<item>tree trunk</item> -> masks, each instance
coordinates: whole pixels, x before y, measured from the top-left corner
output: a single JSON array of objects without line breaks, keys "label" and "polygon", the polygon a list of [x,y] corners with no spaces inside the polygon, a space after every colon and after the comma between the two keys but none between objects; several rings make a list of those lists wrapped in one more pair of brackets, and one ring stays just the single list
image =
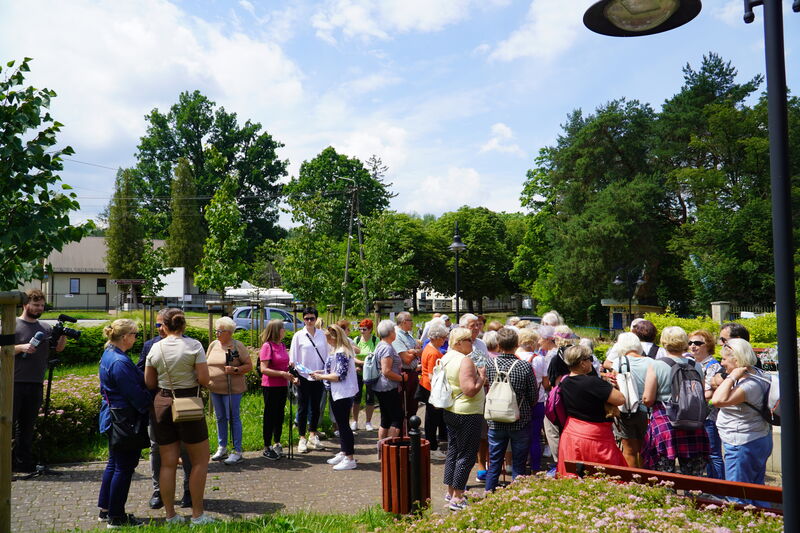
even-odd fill
[{"label": "tree trunk", "polygon": [[483,314],[483,298],[479,298],[478,301],[478,314]]},{"label": "tree trunk", "polygon": [[474,300],[470,299],[466,302],[468,302],[468,312],[474,314],[474,308],[475,310],[474,304]]},{"label": "tree trunk", "polygon": [[418,291],[418,285],[416,285],[412,290],[412,314],[416,316],[416,315],[419,311],[418,306],[418,297],[417,299]]}]

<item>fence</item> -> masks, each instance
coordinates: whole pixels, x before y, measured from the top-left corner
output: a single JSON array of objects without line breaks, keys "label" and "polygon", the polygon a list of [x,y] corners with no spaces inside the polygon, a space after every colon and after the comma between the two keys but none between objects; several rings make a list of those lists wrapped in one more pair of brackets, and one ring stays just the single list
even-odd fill
[{"label": "fence", "polygon": [[109,294],[97,294],[84,293],[80,294],[53,294],[51,304],[54,309],[100,309],[108,311],[110,307],[110,303]]}]

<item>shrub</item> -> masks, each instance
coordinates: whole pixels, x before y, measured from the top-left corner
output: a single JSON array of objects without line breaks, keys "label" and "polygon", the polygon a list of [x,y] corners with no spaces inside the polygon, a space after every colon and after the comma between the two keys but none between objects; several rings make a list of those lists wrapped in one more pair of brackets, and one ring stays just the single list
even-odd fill
[{"label": "shrub", "polygon": [[656,342],[659,343],[659,337],[662,331],[667,327],[674,326],[678,326],[682,328],[689,334],[693,331],[703,329],[717,335],[719,331],[719,325],[712,318],[707,316],[694,318],[682,318],[670,313],[659,314],[651,313],[646,313],[644,318],[653,322],[657,330]]}]

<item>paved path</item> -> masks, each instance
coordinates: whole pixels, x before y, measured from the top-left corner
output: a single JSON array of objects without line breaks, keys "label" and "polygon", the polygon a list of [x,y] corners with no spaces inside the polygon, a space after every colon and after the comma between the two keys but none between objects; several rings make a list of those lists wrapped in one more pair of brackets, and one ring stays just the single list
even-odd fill
[{"label": "paved path", "polygon": [[[322,512],[349,512],[380,503],[381,493],[380,465],[376,453],[376,433],[361,430],[356,436],[356,455],[359,465],[355,471],[335,472],[324,462],[338,450],[338,440],[324,442],[328,448],[324,451],[316,451],[275,462],[263,458],[259,452],[246,452],[244,461],[238,465],[228,466],[215,462],[210,465],[205,497],[205,509],[213,516],[222,520],[256,516],[277,511],[312,510]],[[62,532],[74,529],[89,530],[98,527],[96,502],[105,462],[94,462],[53,467],[62,475],[14,481],[12,485],[12,532],[24,533]],[[149,462],[144,460],[139,464],[133,480],[126,510],[141,518],[164,519],[164,510],[150,510],[146,503],[152,492]],[[443,491],[441,485],[443,461],[433,461],[431,485],[435,508],[444,507]],[[190,515],[189,509],[178,509],[179,514]],[[180,488],[183,472],[179,470],[177,483]]]}]

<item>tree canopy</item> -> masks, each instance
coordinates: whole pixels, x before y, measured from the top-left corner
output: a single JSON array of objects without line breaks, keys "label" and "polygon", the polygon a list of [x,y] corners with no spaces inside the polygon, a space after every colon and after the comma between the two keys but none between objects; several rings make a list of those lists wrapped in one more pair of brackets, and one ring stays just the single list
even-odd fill
[{"label": "tree canopy", "polygon": [[30,58],[24,58],[17,67],[15,61],[6,62],[5,71],[0,65],[0,122],[0,225],[3,229],[0,241],[0,290],[14,290],[21,284],[44,275],[42,259],[55,250],[61,250],[66,243],[80,240],[92,230],[93,223],[71,224],[68,213],[80,207],[69,185],[62,183],[58,172],[62,170],[62,157],[75,153],[71,147],[55,148],[62,124],[54,120],[48,111],[51,100],[57,96],[53,90],[24,86],[26,72],[30,71]]}]

